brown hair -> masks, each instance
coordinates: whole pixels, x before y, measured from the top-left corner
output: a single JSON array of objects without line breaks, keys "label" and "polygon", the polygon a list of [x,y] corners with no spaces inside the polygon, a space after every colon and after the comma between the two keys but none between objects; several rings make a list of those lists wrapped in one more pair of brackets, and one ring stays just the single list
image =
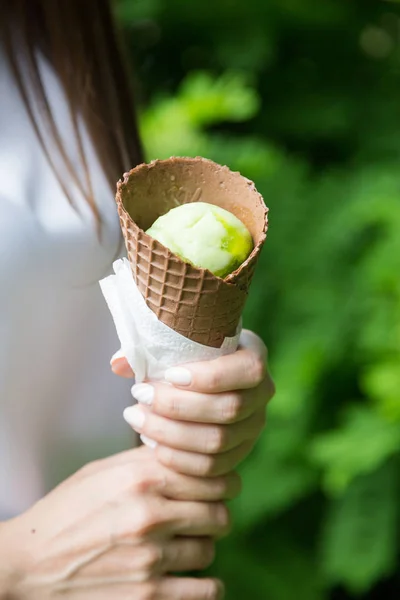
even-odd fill
[{"label": "brown hair", "polygon": [[[103,169],[112,189],[123,173],[142,161],[142,152],[135,117],[132,89],[129,80],[119,38],[113,18],[110,0],[0,0],[0,36],[16,82],[41,145],[70,203],[73,204],[67,181],[74,183],[90,205],[100,231],[101,219],[93,194],[88,162],[84,150],[79,119],[83,119]],[[43,82],[39,64],[40,52],[51,63],[64,90],[84,173],[84,181],[79,177],[65,148],[50,105]],[[49,148],[49,141],[54,143],[65,168],[63,174],[56,167]],[[46,133],[39,124],[33,108],[32,99],[43,117]]]}]

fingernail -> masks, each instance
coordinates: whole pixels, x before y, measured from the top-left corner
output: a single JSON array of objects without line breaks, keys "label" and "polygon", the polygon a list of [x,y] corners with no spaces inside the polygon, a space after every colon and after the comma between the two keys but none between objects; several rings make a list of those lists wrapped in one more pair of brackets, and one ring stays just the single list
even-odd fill
[{"label": "fingernail", "polygon": [[157,442],[151,439],[146,436],[142,435],[140,435],[140,439],[142,440],[143,444],[153,449],[157,446]]},{"label": "fingernail", "polygon": [[154,396],[155,391],[153,386],[148,384],[137,384],[132,386],[131,391],[132,396],[140,403],[150,406],[153,402]]},{"label": "fingernail", "polygon": [[145,415],[142,409],[137,405],[125,408],[124,413],[123,411],[123,416],[127,423],[132,426],[135,430],[139,429],[139,431],[143,427],[145,420]]},{"label": "fingernail", "polygon": [[165,380],[170,383],[183,386],[190,385],[192,381],[192,377],[191,373],[188,369],[180,367],[174,367],[166,370],[164,376]]}]

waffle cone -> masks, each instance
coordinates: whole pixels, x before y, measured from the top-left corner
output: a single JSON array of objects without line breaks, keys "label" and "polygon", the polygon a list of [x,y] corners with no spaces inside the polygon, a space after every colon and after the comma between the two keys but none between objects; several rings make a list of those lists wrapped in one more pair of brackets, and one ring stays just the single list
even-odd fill
[{"label": "waffle cone", "polygon": [[[193,341],[216,348],[221,347],[224,339],[235,335],[245,303],[257,260],[266,237],[268,210],[253,183],[239,174],[204,158],[173,158],[140,165],[125,174],[122,180],[118,182],[116,200],[123,234],[134,279],[148,306],[164,324]],[[198,201],[208,202],[230,211],[246,225],[253,237],[254,249],[246,261],[234,272],[224,279],[215,276],[209,271],[197,268],[183,261],[160,243],[144,233],[157,218],[178,205]]]}]

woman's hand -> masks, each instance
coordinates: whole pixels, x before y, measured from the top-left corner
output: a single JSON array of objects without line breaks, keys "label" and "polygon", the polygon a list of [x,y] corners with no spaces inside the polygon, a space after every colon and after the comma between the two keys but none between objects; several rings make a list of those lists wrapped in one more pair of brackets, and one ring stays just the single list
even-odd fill
[{"label": "woman's hand", "polygon": [[[178,472],[196,476],[216,477],[231,472],[250,452],[265,425],[265,407],[274,394],[274,385],[266,366],[267,350],[260,338],[251,332],[245,330],[241,337],[239,350],[233,354],[213,360],[170,369],[165,374],[166,383],[147,383],[133,386],[132,393],[139,404],[125,410],[124,416],[134,429],[140,433],[145,444],[154,448],[156,456],[163,465]],[[112,364],[114,372],[127,375],[132,373],[124,360],[120,358]]]},{"label": "woman's hand", "polygon": [[[69,600],[125,600],[129,598],[137,600],[207,600],[220,598],[221,586],[216,580],[171,577],[171,573],[204,569],[212,562],[214,550],[212,538],[226,534],[229,527],[229,517],[226,507],[216,500],[234,495],[237,482],[231,479],[201,480],[169,471],[155,459],[153,452],[145,446],[88,465],[63,483],[24,514],[0,525],[0,598],[48,600],[61,596]],[[168,497],[180,497],[180,501],[172,500]],[[7,590],[1,587],[6,582]]]}]

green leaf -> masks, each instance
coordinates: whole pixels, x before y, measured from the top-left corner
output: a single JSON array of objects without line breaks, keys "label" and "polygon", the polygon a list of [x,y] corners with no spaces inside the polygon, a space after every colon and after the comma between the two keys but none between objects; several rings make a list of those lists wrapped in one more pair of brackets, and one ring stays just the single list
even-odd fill
[{"label": "green leaf", "polygon": [[375,400],[378,409],[382,414],[383,418],[389,421],[396,421],[400,422],[400,402],[399,398],[400,392],[400,358],[398,361],[390,360],[384,363],[379,363],[367,369],[362,379],[364,388],[368,395]]},{"label": "green leaf", "polygon": [[242,600],[242,598],[284,600],[324,600],[328,598],[322,576],[315,570],[315,562],[311,552],[300,545],[294,538],[292,534],[271,523],[258,530],[256,543],[252,537],[232,536],[220,544],[217,550],[217,558],[216,563],[212,570],[213,575],[220,577],[225,581],[227,590],[226,600]]},{"label": "green leaf", "polygon": [[332,502],[329,509],[321,543],[324,572],[333,585],[342,584],[356,593],[365,592],[379,579],[388,575],[395,568],[397,551],[396,541],[397,537],[398,497],[398,475],[397,466],[394,461],[375,472],[356,479],[348,489],[345,496]]},{"label": "green leaf", "polygon": [[[140,116],[140,127],[146,150],[146,154],[149,159],[166,158],[172,155],[209,156],[212,138],[208,139],[203,130],[205,126],[226,121],[244,121],[254,116],[259,106],[259,100],[256,91],[247,85],[245,79],[241,74],[230,72],[217,77],[205,72],[194,72],[187,76],[175,97],[159,96]],[[267,146],[255,142],[249,147],[247,142],[241,151],[242,160],[247,147],[246,157],[255,148],[258,153],[258,162],[263,161],[265,170],[268,165],[265,160],[274,160],[274,156]],[[236,149],[241,144],[236,143]]]},{"label": "green leaf", "polygon": [[244,488],[242,494],[233,504],[234,520],[238,528],[245,529],[255,526],[258,520],[274,514],[278,514],[307,495],[316,487],[317,479],[316,474],[311,471],[307,465],[294,461],[277,461],[272,456],[269,460],[264,458],[261,465],[258,461],[253,464],[250,472],[245,472],[243,478]]},{"label": "green leaf", "polygon": [[124,23],[130,23],[136,20],[154,18],[160,10],[162,4],[162,0],[117,0],[114,4],[114,8],[117,18],[119,19]]},{"label": "green leaf", "polygon": [[187,76],[179,92],[179,96],[185,111],[192,124],[197,127],[228,121],[245,121],[257,114],[260,104],[258,95],[254,89],[247,85],[245,77],[241,73],[231,72],[226,72],[219,77],[214,77],[208,72],[195,72]]},{"label": "green leaf", "polygon": [[201,131],[194,127],[190,121],[179,99],[171,98],[159,98],[150,108],[141,115],[140,122],[140,127],[145,146],[147,156],[149,160],[167,158],[172,155],[184,155],[193,156],[205,154],[207,143]]},{"label": "green leaf", "polygon": [[358,475],[371,472],[382,465],[388,458],[400,450],[400,425],[383,419],[378,413],[371,408],[356,405],[348,407],[342,427],[324,434],[317,436],[311,444],[309,453],[312,460],[318,465],[322,466],[324,470],[323,478],[326,491],[333,495],[342,493],[354,478]]},{"label": "green leaf", "polygon": [[[118,0],[143,91],[140,95],[150,100],[140,122],[148,158],[201,154],[229,166],[253,180],[270,208],[270,225],[267,242],[258,262],[244,315],[246,325],[258,332],[268,344],[277,393],[268,410],[267,431],[243,467],[244,487],[242,496],[232,504],[235,530],[243,534],[223,543],[216,561],[228,584],[229,599],[314,600],[313,581],[324,576],[313,542],[326,503],[341,506],[355,482],[372,476],[371,493],[382,494],[373,516],[379,524],[388,503],[393,503],[393,491],[372,475],[399,454],[400,242],[399,162],[400,154],[400,54],[395,48],[391,56],[377,61],[366,51],[365,32],[373,26],[394,40],[399,29],[395,3],[304,0],[189,2],[185,0]],[[351,560],[337,541],[335,565],[325,584],[364,589],[389,572],[393,541],[387,537],[374,559]],[[337,529],[352,540],[358,528],[358,510],[349,510],[344,523],[336,516]],[[301,529],[302,541],[293,540],[287,531]],[[377,564],[384,559],[388,567]]]},{"label": "green leaf", "polygon": [[236,527],[243,529],[251,528],[260,520],[283,511],[289,506],[310,493],[316,486],[318,482],[317,474],[310,469],[309,465],[303,458],[302,448],[306,434],[307,427],[306,414],[304,418],[285,420],[272,416],[268,418],[268,427],[249,459],[244,464],[241,468],[241,473],[243,477],[243,490],[240,496],[232,505],[234,520]]},{"label": "green leaf", "polygon": [[277,171],[286,166],[286,162],[285,158],[279,150],[264,140],[254,137],[242,137],[230,135],[218,135],[214,134],[209,136],[209,156],[217,162],[229,165],[231,169],[240,171],[245,176],[259,183],[261,179],[268,179],[277,173]]}]

